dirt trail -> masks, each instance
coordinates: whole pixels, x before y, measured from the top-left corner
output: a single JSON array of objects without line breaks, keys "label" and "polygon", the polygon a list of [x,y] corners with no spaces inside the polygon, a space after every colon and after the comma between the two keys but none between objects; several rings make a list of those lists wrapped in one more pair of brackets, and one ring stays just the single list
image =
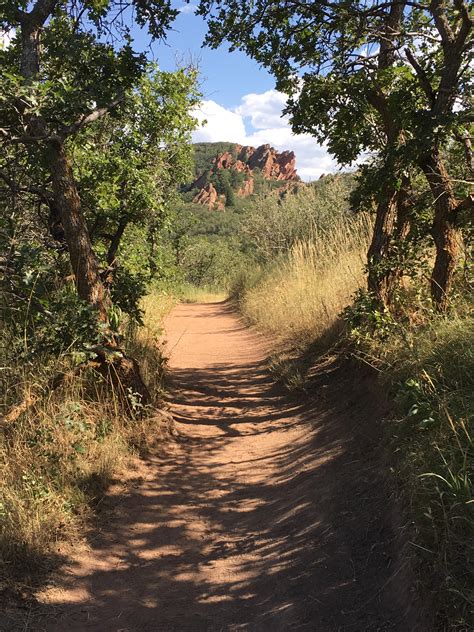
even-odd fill
[{"label": "dirt trail", "polygon": [[265,369],[265,351],[262,341],[245,328],[226,303],[177,306],[166,323],[172,382],[171,402],[180,435],[163,453],[147,460],[143,481],[117,500],[115,514],[85,551],[80,549],[56,588],[51,588],[43,595],[44,615],[29,629],[53,631],[141,632],[176,631],[276,631],[358,632],[395,630],[405,632],[415,629],[400,603],[405,600],[397,586],[399,569],[391,554],[393,531],[387,511],[388,502],[375,440],[363,433],[373,408],[361,392],[354,394],[354,376],[347,371],[327,372],[315,381],[316,398],[290,397],[273,383]]}]

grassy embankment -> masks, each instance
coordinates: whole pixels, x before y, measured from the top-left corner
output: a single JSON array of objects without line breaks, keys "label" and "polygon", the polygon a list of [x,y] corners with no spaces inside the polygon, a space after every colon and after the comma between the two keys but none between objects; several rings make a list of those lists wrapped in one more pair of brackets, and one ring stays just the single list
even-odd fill
[{"label": "grassy embankment", "polygon": [[411,541],[420,584],[428,600],[431,612],[435,613],[434,622],[435,629],[465,631],[472,629],[474,609],[474,503],[472,486],[474,474],[474,319],[467,305],[461,304],[446,317],[429,315],[424,321],[419,312],[417,325],[393,322],[389,334],[380,339],[367,339],[360,344],[360,352],[382,370],[382,377],[391,387],[394,399],[394,417],[390,421],[393,449],[399,457],[399,479],[403,482],[410,502],[408,515],[412,518]]},{"label": "grassy embankment", "polygon": [[304,376],[300,372],[301,363],[288,361],[288,357],[297,359],[312,349],[314,358],[343,334],[352,353],[377,368],[382,383],[390,388],[393,396],[393,418],[387,421],[387,434],[398,465],[398,478],[408,500],[407,523],[413,522],[410,532],[411,548],[421,587],[432,598],[431,611],[436,613],[434,625],[441,630],[469,630],[474,602],[474,530],[472,490],[473,464],[474,358],[474,319],[461,299],[446,317],[433,315],[426,294],[422,300],[408,296],[397,318],[369,315],[376,326],[370,330],[356,325],[355,308],[348,308],[353,317],[343,322],[341,313],[358,289],[365,285],[363,267],[368,240],[368,223],[364,218],[336,219],[330,230],[294,245],[287,256],[272,266],[267,266],[257,282],[240,289],[239,298],[242,313],[264,333],[273,337],[277,351],[274,368],[293,387],[304,387]]},{"label": "grassy embankment", "polygon": [[185,303],[211,303],[225,301],[229,294],[224,290],[220,290],[219,288],[196,287],[190,284],[181,284],[178,289],[175,290],[175,295],[178,301]]},{"label": "grassy embankment", "polygon": [[[21,572],[50,554],[58,540],[72,539],[81,534],[94,506],[114,477],[130,463],[133,456],[146,450],[167,431],[167,422],[156,409],[141,415],[138,401],[131,415],[125,415],[115,394],[101,388],[101,378],[90,370],[75,376],[56,389],[48,388],[50,376],[71,369],[71,358],[66,354],[53,362],[50,358],[37,358],[29,363],[4,368],[2,379],[3,394],[0,412],[5,413],[14,402],[26,401],[34,395],[38,400],[13,422],[0,421],[0,556],[8,572],[9,566]],[[162,317],[171,306],[171,299],[152,296],[144,300],[144,327],[129,328],[126,346],[130,354],[139,359],[143,377],[155,397],[159,397],[162,387],[164,362],[159,344]],[[1,344],[9,344],[8,331],[2,331]]]}]

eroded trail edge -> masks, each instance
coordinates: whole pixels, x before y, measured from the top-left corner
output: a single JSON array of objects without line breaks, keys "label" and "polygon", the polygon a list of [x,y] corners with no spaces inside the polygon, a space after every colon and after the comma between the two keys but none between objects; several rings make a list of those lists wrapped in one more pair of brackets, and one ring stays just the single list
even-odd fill
[{"label": "eroded trail edge", "polygon": [[57,585],[40,596],[45,609],[35,628],[47,630],[145,631],[294,630],[336,631],[414,630],[401,578],[403,570],[395,554],[397,527],[390,508],[384,465],[379,457],[379,439],[372,420],[381,415],[380,405],[368,392],[361,392],[362,381],[352,368],[331,367],[315,378],[313,396],[290,396],[272,382],[265,366],[266,351],[262,340],[249,331],[226,303],[178,306],[167,319],[166,326],[171,375],[171,404],[180,436],[144,464],[141,482],[123,494],[117,493],[115,513],[88,546],[79,550]]}]

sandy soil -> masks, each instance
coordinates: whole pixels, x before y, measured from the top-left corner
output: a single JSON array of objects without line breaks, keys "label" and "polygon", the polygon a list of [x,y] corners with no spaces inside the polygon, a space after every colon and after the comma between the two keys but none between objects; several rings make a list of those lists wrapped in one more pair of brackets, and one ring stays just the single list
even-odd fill
[{"label": "sandy soil", "polygon": [[139,481],[125,492],[118,486],[109,499],[115,511],[85,547],[79,547],[59,579],[39,596],[41,607],[23,629],[69,632],[248,631],[279,631],[308,630],[320,632],[408,631],[418,629],[413,622],[404,572],[396,558],[397,529],[388,493],[374,421],[380,414],[380,404],[361,388],[361,380],[351,369],[330,367],[315,377],[313,397],[288,395],[272,382],[265,368],[266,351],[262,340],[248,330],[225,303],[177,306],[166,323],[171,372],[171,404],[180,436],[143,464]]}]

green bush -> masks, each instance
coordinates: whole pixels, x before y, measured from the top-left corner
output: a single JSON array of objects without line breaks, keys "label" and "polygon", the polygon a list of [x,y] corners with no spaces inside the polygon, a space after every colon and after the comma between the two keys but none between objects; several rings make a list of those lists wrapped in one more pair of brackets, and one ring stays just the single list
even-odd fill
[{"label": "green bush", "polygon": [[[367,320],[365,334],[362,313],[358,314],[359,324],[354,327],[354,311],[350,322],[358,351],[366,361],[376,363],[391,386],[397,415],[390,423],[392,446],[399,456],[399,478],[405,486],[410,503],[410,515],[414,522],[410,537],[420,577],[425,589],[437,595],[436,629],[445,629],[445,621],[450,621],[450,630],[467,631],[474,597],[474,502],[473,491],[474,469],[474,319],[464,305],[445,318],[411,313],[411,319],[420,321],[414,327],[408,318],[396,319],[385,315],[381,321]],[[364,303],[359,300],[359,312],[363,311]],[[370,301],[365,308],[371,312]]]}]

